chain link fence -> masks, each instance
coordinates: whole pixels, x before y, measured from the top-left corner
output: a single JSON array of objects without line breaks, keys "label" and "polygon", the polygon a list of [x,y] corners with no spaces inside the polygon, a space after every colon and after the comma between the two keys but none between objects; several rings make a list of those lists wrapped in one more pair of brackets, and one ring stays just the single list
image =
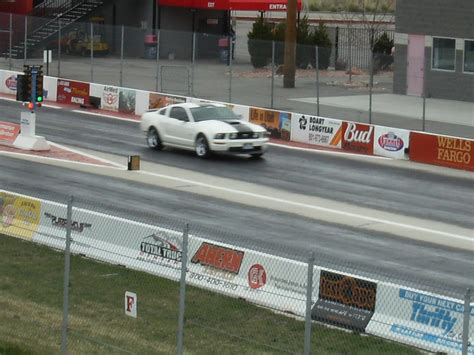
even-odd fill
[{"label": "chain link fence", "polygon": [[[66,24],[59,18],[55,20],[35,19],[35,29],[42,26],[49,31],[41,40],[37,31],[31,32],[29,17],[0,13],[2,19],[0,33],[0,68],[21,71],[24,64],[44,64],[49,75],[115,86],[193,96],[198,98],[334,118],[413,130],[421,130],[470,137],[474,133],[461,127],[469,124],[470,103],[459,103],[457,115],[448,122],[444,119],[449,112],[449,102],[434,100],[430,91],[423,90],[438,73],[431,73],[429,52],[421,61],[425,68],[425,73],[408,71],[408,63],[395,60],[398,55],[389,49],[372,53],[371,41],[385,34],[389,40],[393,40],[394,34],[391,28],[379,28],[375,31],[364,28],[328,27],[328,35],[332,43],[326,48],[297,44],[296,49],[296,68],[294,85],[285,85],[283,59],[284,43],[247,39],[248,23],[242,22],[236,25],[237,37],[229,37],[200,33],[160,30],[150,33],[138,28],[105,25],[99,21]],[[50,64],[43,63],[43,50],[52,50],[53,58]],[[406,90],[409,95],[399,95]]]},{"label": "chain link fence", "polygon": [[0,313],[0,346],[8,353],[14,349],[34,353],[105,353],[109,354],[170,353],[328,353],[393,353],[414,354],[423,351],[471,355],[474,336],[474,304],[469,290],[457,290],[438,284],[426,284],[407,276],[404,280],[375,272],[368,272],[342,260],[327,260],[322,253],[308,251],[303,253],[286,247],[272,249],[250,237],[230,233],[221,228],[189,225],[183,220],[155,214],[152,210],[134,211],[129,203],[98,204],[91,201],[64,197],[61,203],[0,191],[0,244],[6,256],[0,262],[0,303],[4,312]]}]

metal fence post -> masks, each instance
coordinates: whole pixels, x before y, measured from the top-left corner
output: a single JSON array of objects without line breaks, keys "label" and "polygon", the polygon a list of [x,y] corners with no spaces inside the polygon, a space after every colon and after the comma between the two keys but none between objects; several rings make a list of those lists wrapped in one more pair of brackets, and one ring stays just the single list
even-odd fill
[{"label": "metal fence post", "polygon": [[194,96],[195,96],[194,89],[194,84],[195,66],[196,48],[196,32],[193,32],[192,45],[192,61],[191,80],[191,95]]},{"label": "metal fence post", "polygon": [[304,355],[310,355],[311,351],[311,318],[312,304],[313,282],[314,256],[314,252],[311,252],[310,256],[308,260],[307,286],[306,293],[306,305],[305,328],[304,351]]},{"label": "metal fence post", "polygon": [[462,355],[467,355],[468,353],[469,337],[469,332],[470,312],[471,292],[471,288],[467,288],[464,300],[464,310],[463,325],[462,346]]},{"label": "metal fence post", "polygon": [[64,277],[63,292],[63,319],[61,331],[61,346],[60,351],[61,355],[67,354],[67,345],[68,323],[69,294],[70,267],[70,249],[71,241],[72,219],[72,213],[73,195],[69,199],[67,207],[67,217],[66,234],[65,257]]},{"label": "metal fence post", "polygon": [[316,89],[317,109],[317,116],[320,116],[320,89],[319,70],[319,48],[317,45],[315,48],[315,58],[316,78]]},{"label": "metal fence post", "polygon": [[272,69],[271,84],[271,106],[270,106],[273,110],[274,106],[274,86],[275,68],[275,41],[272,41],[272,61],[271,65]]},{"label": "metal fence post", "polygon": [[124,51],[124,27],[122,24],[121,29],[121,42],[120,61],[120,87],[123,87],[123,69]]},{"label": "metal fence post", "polygon": [[422,100],[423,98],[422,107],[422,131],[425,131],[426,111],[426,59],[424,58],[425,64],[424,62],[423,75],[423,81]]},{"label": "metal fence post", "polygon": [[13,15],[14,14],[10,13],[9,20],[9,70],[13,69],[12,68],[12,44],[13,26]]},{"label": "metal fence post", "polygon": [[61,19],[62,18],[58,17],[58,73],[58,77],[60,77],[61,67],[61,36],[62,38],[61,29]]},{"label": "metal fence post", "polygon": [[24,29],[25,32],[24,37],[24,65],[26,65],[27,59],[27,34],[28,26],[27,22],[28,18],[29,17],[25,16]]},{"label": "metal fence post", "polygon": [[370,65],[370,70],[369,89],[369,124],[372,124],[372,94],[373,88],[374,68],[374,56],[373,52],[371,52]]},{"label": "metal fence post", "polygon": [[177,345],[177,354],[182,355],[184,347],[184,317],[185,313],[186,281],[187,262],[188,248],[188,244],[189,224],[186,223],[183,232],[183,245],[182,252],[181,275],[180,281],[179,316],[178,324]]},{"label": "metal fence post", "polygon": [[230,36],[228,37],[229,43],[229,52],[228,56],[229,70],[229,98],[228,102],[231,103],[232,101],[232,68],[233,62],[232,57],[233,47],[232,36]]},{"label": "metal fence post", "polygon": [[159,92],[159,85],[158,87],[159,79],[159,72],[160,68],[159,64],[160,52],[160,29],[158,29],[157,32],[157,48],[156,67],[156,80],[155,91]]},{"label": "metal fence post", "polygon": [[90,37],[91,35],[90,42],[90,50],[91,68],[91,82],[94,82],[94,67],[93,63],[94,59],[94,30],[93,23],[90,23]]}]

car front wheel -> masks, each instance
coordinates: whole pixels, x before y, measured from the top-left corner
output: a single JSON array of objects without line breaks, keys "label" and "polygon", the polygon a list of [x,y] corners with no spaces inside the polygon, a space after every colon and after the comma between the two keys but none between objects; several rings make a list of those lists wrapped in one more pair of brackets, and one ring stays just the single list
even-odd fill
[{"label": "car front wheel", "polygon": [[161,140],[159,136],[158,131],[153,127],[152,127],[148,130],[147,135],[147,143],[149,147],[156,150],[160,150],[162,149],[162,145]]},{"label": "car front wheel", "polygon": [[200,134],[197,138],[195,144],[195,151],[197,156],[201,158],[205,158],[209,156],[210,154],[209,144],[208,144],[207,140],[204,135]]}]

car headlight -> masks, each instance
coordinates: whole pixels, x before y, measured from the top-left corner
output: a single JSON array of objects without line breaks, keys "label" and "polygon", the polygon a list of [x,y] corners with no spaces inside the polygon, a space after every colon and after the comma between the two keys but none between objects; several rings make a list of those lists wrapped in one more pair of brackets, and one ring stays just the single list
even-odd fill
[{"label": "car headlight", "polygon": [[214,138],[215,139],[225,139],[225,133],[219,133],[215,135]]},{"label": "car headlight", "polygon": [[252,136],[252,138],[259,138],[260,136],[260,134],[256,132],[254,132]]},{"label": "car headlight", "polygon": [[269,138],[271,134],[269,133],[271,132],[266,131],[262,133],[262,137],[265,138]]},{"label": "car headlight", "polygon": [[238,133],[231,133],[230,135],[230,139],[236,139],[238,135],[236,134]]}]

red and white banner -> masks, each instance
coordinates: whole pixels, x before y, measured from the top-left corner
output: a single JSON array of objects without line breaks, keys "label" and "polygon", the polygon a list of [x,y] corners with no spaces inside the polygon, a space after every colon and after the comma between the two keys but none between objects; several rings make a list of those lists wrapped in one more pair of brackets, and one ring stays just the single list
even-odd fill
[{"label": "red and white banner", "polygon": [[358,123],[344,121],[342,124],[343,133],[342,142],[342,149],[351,152],[360,154],[373,155],[374,127],[375,126]]},{"label": "red and white banner", "polygon": [[374,153],[375,155],[387,157],[397,159],[408,159],[408,155],[405,152],[408,147],[409,149],[409,141],[410,131],[406,130],[390,128],[389,127],[375,126],[374,141]]},{"label": "red and white banner", "polygon": [[90,100],[89,99],[90,85],[89,83],[74,81],[69,80],[59,79],[57,85],[57,103],[67,104],[88,105]]},{"label": "red and white banner", "polygon": [[4,142],[9,144],[14,142],[20,131],[20,126],[21,125],[7,122],[1,122],[0,120],[0,143]]},{"label": "red and white banner", "polygon": [[418,162],[431,164],[466,170],[474,171],[474,141],[455,137],[433,135],[419,132],[410,132],[410,150],[409,154],[410,160]]}]

